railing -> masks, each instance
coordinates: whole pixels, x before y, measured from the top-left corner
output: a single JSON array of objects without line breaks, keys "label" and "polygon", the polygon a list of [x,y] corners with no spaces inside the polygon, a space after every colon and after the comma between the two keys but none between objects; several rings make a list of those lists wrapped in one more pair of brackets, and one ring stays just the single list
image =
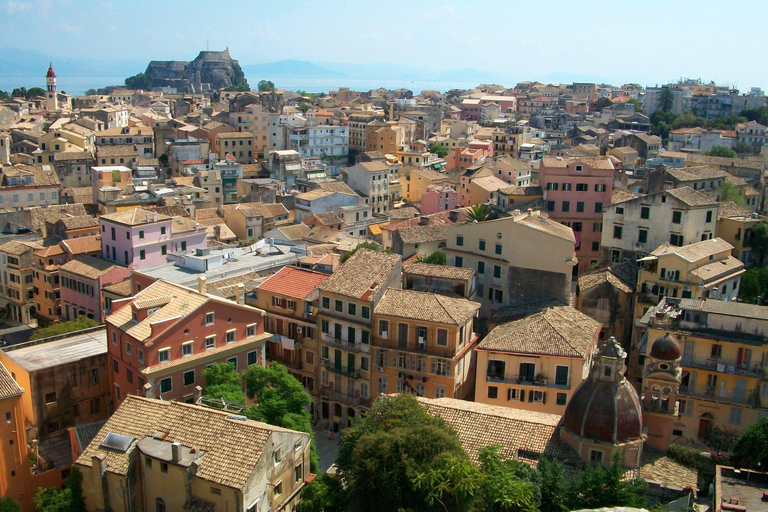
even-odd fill
[{"label": "railing", "polygon": [[354,395],[350,395],[341,391],[333,389],[329,386],[321,386],[320,391],[322,397],[349,405],[358,406],[367,404],[368,399],[361,397],[357,391]]},{"label": "railing", "polygon": [[339,365],[337,366],[334,361],[328,360],[324,360],[323,364],[325,368],[334,373],[342,375],[348,377],[357,379],[362,377],[363,370],[359,368],[348,368],[347,366]]},{"label": "railing", "polygon": [[550,383],[548,378],[529,380],[523,379],[518,376],[511,376],[508,378],[501,378],[486,374],[486,381],[490,383],[495,383],[524,386],[539,387],[558,389],[570,389],[570,378],[566,384],[559,384],[554,382]]},{"label": "railing", "polygon": [[339,348],[346,351],[358,353],[370,353],[370,345],[356,342],[355,343],[351,343],[341,338],[337,338],[333,335],[329,334],[323,334],[321,338],[323,343],[331,347]]},{"label": "railing", "polygon": [[683,366],[715,372],[751,377],[760,377],[764,374],[764,370],[758,365],[750,369],[738,366],[735,360],[729,360],[717,358],[708,358],[705,360],[687,360],[684,358],[682,362]]},{"label": "railing", "polygon": [[302,370],[303,366],[301,359],[295,361],[288,358],[281,357],[268,353],[267,358],[269,362],[275,362],[285,366],[288,368],[296,370]]},{"label": "railing", "polygon": [[755,407],[754,399],[751,392],[745,391],[744,396],[740,397],[735,397],[732,390],[717,390],[711,387],[705,388],[703,392],[697,391],[687,386],[680,386],[679,391],[679,395],[685,397],[694,398],[730,404],[741,405]]}]

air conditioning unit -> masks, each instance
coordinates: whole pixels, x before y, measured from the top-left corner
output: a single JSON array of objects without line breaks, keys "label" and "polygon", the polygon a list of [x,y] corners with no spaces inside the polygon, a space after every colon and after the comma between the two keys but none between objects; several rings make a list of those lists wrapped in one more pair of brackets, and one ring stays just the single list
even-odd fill
[{"label": "air conditioning unit", "polygon": [[384,372],[384,368],[382,367],[377,367],[377,372],[382,373]]},{"label": "air conditioning unit", "polygon": [[302,333],[302,328],[301,326],[297,326],[296,328],[296,332],[298,333]]},{"label": "air conditioning unit", "polygon": [[691,287],[687,285],[684,285],[683,287],[683,291],[691,291]]}]

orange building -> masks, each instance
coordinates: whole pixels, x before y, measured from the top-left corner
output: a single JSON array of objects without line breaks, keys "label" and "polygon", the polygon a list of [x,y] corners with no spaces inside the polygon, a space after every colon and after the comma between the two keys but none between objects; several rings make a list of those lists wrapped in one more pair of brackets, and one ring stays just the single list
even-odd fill
[{"label": "orange building", "polygon": [[0,421],[0,435],[3,441],[0,445],[0,496],[13,498],[22,506],[23,510],[28,511],[32,510],[32,487],[30,475],[30,465],[27,453],[27,446],[24,413],[22,407],[22,395],[25,391],[16,382],[4,366],[0,362],[0,417],[6,421]]}]

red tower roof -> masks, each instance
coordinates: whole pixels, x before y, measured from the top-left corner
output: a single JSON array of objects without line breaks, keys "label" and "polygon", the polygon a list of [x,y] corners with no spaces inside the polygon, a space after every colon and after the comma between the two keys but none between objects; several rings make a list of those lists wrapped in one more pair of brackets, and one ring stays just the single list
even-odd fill
[{"label": "red tower roof", "polygon": [[52,67],[52,62],[49,66],[46,77],[49,78],[56,78],[56,75]]}]

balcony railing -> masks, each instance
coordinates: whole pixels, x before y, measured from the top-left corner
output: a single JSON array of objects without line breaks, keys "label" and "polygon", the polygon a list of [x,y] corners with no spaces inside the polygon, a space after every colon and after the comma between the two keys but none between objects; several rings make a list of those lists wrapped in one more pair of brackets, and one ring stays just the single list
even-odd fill
[{"label": "balcony railing", "polygon": [[745,392],[743,396],[735,396],[733,390],[718,390],[711,387],[698,390],[685,386],[680,386],[679,391],[679,396],[707,400],[722,403],[740,405],[751,407],[756,406],[752,392]]},{"label": "balcony railing", "polygon": [[348,405],[357,406],[368,404],[368,399],[361,396],[357,390],[354,395],[350,395],[341,391],[334,389],[329,386],[321,386],[320,390],[321,396],[327,399],[343,403]]},{"label": "balcony railing", "polygon": [[755,365],[750,369],[744,366],[738,366],[735,360],[716,358],[709,358],[702,360],[689,360],[684,358],[682,361],[683,366],[697,369],[708,370],[714,372],[751,377],[760,377],[764,374],[764,370],[759,365]]},{"label": "balcony railing", "polygon": [[368,373],[368,370],[362,370],[358,367],[359,368],[350,368],[346,366],[340,365],[336,365],[334,361],[328,360],[323,360],[323,366],[328,370],[334,373],[342,375],[348,377],[357,379],[362,377],[362,373]]},{"label": "balcony railing", "polygon": [[550,388],[555,389],[570,389],[570,378],[565,384],[557,383],[548,378],[528,380],[521,378],[518,376],[511,376],[502,378],[488,374],[486,376],[486,381],[490,383],[496,383],[512,385]]},{"label": "balcony railing", "polygon": [[337,338],[331,334],[323,334],[321,338],[323,343],[328,346],[342,349],[343,350],[356,353],[370,353],[370,345],[359,342],[352,343],[342,338]]}]

